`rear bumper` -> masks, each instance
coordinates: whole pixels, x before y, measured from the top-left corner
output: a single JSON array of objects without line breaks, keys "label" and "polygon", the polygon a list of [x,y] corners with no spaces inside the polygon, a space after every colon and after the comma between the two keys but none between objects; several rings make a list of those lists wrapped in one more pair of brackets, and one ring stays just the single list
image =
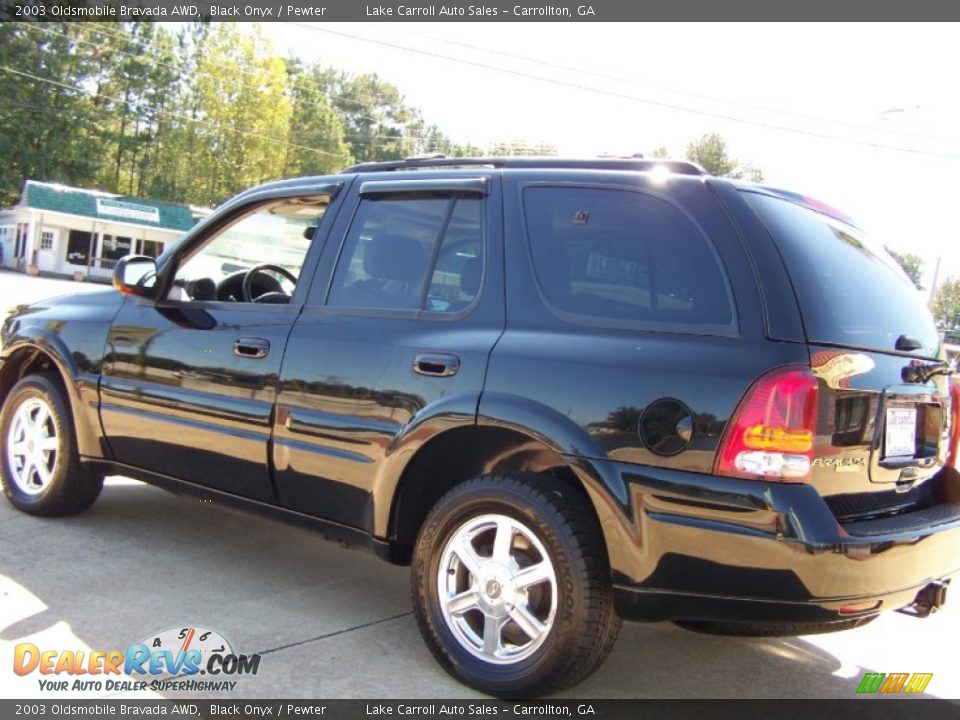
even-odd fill
[{"label": "rear bumper", "polygon": [[[634,586],[614,585],[614,599],[618,614],[624,619],[645,622],[663,620],[708,620],[738,622],[803,622],[820,623],[877,614],[886,610],[904,609],[913,605],[922,591],[931,584],[925,582],[917,586],[893,592],[873,595],[832,598],[815,598],[793,601],[789,600],[666,591]],[[948,583],[959,575],[954,573],[935,580]]]},{"label": "rear bumper", "polygon": [[572,460],[599,510],[611,564],[618,612],[626,619],[643,620],[685,619],[759,621],[830,621],[912,606],[919,592],[933,581],[949,581],[960,573],[960,475],[949,469],[940,477],[945,503],[929,511],[861,523],[839,524],[817,491],[808,485],[754,482],[686,472]]}]

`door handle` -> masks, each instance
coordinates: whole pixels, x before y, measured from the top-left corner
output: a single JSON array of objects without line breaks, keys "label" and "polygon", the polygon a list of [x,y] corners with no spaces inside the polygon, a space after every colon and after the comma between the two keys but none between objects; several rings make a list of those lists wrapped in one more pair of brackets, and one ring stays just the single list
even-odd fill
[{"label": "door handle", "polygon": [[252,337],[243,337],[237,339],[234,344],[234,354],[240,357],[251,359],[260,359],[264,358],[269,354],[270,348],[270,343],[267,339]]},{"label": "door handle", "polygon": [[458,356],[450,353],[424,353],[416,356],[413,365],[413,370],[417,373],[423,375],[446,377],[455,375],[458,371],[460,367],[460,360]]}]

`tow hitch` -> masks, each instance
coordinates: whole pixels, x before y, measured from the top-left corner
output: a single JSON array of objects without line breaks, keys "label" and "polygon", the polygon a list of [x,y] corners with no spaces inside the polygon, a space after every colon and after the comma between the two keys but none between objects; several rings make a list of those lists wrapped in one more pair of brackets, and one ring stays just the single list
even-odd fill
[{"label": "tow hitch", "polygon": [[934,581],[922,588],[919,592],[912,605],[902,608],[898,612],[910,615],[919,618],[925,618],[938,610],[945,604],[946,600],[947,590],[949,581]]}]

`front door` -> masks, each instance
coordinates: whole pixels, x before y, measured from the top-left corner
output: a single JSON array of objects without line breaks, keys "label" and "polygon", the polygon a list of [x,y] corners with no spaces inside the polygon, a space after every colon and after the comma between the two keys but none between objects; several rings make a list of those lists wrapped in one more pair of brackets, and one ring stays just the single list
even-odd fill
[{"label": "front door", "polygon": [[332,197],[321,193],[305,197],[284,198],[252,205],[234,214],[179,250],[161,272],[164,300],[129,299],[116,318],[109,335],[101,388],[101,418],[110,447],[117,461],[139,468],[263,501],[275,500],[268,462],[268,448],[278,376],[287,339],[305,296],[306,260],[311,241]]}]

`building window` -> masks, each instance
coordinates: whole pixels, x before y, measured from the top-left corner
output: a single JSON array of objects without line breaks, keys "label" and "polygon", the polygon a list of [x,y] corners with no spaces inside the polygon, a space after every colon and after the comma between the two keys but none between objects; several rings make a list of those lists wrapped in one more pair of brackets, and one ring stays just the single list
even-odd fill
[{"label": "building window", "polygon": [[115,261],[131,253],[132,241],[130,237],[114,236],[105,233],[102,237],[100,252],[100,258],[108,260]]},{"label": "building window", "polygon": [[67,253],[66,258],[68,263],[75,265],[87,266],[92,242],[92,233],[83,231],[73,230],[69,230]]},{"label": "building window", "polygon": [[41,232],[40,241],[40,250],[49,251],[53,249],[54,239],[54,233],[51,231],[45,231],[47,230]]},{"label": "building window", "polygon": [[142,254],[155,258],[162,254],[164,248],[164,244],[160,242],[151,240],[142,240]]}]

